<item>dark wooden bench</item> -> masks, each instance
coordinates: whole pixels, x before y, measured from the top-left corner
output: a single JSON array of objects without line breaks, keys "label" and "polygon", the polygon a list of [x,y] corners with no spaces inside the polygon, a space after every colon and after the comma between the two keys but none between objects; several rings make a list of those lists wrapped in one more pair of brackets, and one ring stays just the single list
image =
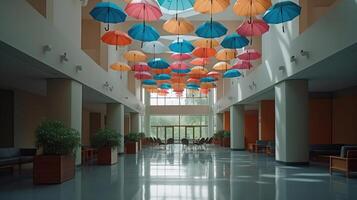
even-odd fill
[{"label": "dark wooden bench", "polygon": [[330,156],[330,174],[332,174],[334,170],[335,171],[345,172],[346,176],[346,177],[350,177],[350,173],[353,172],[357,172],[357,150],[347,150],[346,149],[347,153],[344,157],[342,150],[341,151],[341,155],[339,156]]}]

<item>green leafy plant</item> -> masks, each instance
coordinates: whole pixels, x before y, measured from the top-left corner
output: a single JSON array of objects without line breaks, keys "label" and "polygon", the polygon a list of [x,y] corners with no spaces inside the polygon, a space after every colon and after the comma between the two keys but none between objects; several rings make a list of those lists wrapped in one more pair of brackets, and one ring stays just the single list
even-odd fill
[{"label": "green leafy plant", "polygon": [[100,129],[91,139],[91,145],[96,148],[109,147],[111,148],[118,147],[120,143],[120,136],[118,133],[111,129]]},{"label": "green leafy plant", "polygon": [[214,138],[217,139],[222,139],[224,136],[224,132],[226,131],[223,130],[219,130],[221,131],[217,131],[214,135]]},{"label": "green leafy plant", "polygon": [[144,139],[145,137],[145,133],[143,132],[139,132],[138,134],[141,139]]},{"label": "green leafy plant", "polygon": [[43,147],[43,155],[67,155],[74,154],[76,150],[80,145],[80,135],[78,131],[64,126],[63,122],[57,121],[44,121],[39,126],[36,131],[36,139],[37,139],[36,143],[38,147]]},{"label": "green leafy plant", "polygon": [[224,131],[223,136],[225,138],[230,138],[230,134],[231,136],[230,131]]},{"label": "green leafy plant", "polygon": [[125,141],[126,142],[138,142],[140,139],[140,137],[138,133],[130,133],[126,136]]}]

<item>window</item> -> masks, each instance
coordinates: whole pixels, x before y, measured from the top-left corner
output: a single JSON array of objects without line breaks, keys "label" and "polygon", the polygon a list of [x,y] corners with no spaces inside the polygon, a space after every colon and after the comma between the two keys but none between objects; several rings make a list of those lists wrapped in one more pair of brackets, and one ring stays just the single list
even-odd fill
[{"label": "window", "polygon": [[150,105],[158,106],[173,105],[208,105],[208,96],[203,94],[202,94],[198,91],[186,90],[186,88],[183,92],[182,96],[178,96],[171,90],[170,89],[166,96],[162,96],[157,94],[158,93],[151,93],[150,96]]}]

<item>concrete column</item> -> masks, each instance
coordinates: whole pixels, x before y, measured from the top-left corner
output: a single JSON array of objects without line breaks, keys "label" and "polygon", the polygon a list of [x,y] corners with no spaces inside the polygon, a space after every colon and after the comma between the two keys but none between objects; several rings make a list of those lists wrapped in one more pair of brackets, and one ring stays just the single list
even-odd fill
[{"label": "concrete column", "polygon": [[216,116],[216,131],[224,130],[223,129],[223,114],[221,113],[217,113]]},{"label": "concrete column", "polygon": [[230,118],[231,144],[231,149],[234,150],[243,150],[245,149],[244,132],[244,114],[245,112],[244,105],[234,105],[230,107]]},{"label": "concrete column", "polygon": [[107,125],[106,123],[107,128],[113,129],[114,130],[119,133],[121,137],[120,144],[118,149],[118,153],[124,153],[124,110],[124,106],[123,104],[115,103],[110,103],[108,104],[107,105]]},{"label": "concrete column", "polygon": [[308,84],[307,80],[289,80],[280,83],[275,86],[275,123],[276,153],[276,159],[278,162],[282,162],[286,164],[306,164],[309,160],[309,153],[308,114]]},{"label": "concrete column", "polygon": [[146,91],[145,92],[144,98],[145,106],[144,122],[145,124],[145,135],[147,136],[151,136],[150,127],[150,93]]},{"label": "concrete column", "polygon": [[[72,80],[62,79],[51,79],[47,81],[47,93],[48,105],[47,113],[49,119],[62,121],[67,127],[72,128],[78,131],[82,136],[82,84]],[[81,165],[81,150],[79,147],[76,152],[76,165]]]},{"label": "concrete column", "polygon": [[209,106],[208,123],[208,132],[206,137],[212,137],[214,133],[214,121],[213,108],[214,100],[213,91],[211,91],[210,93],[209,91],[208,98]]},{"label": "concrete column", "polygon": [[139,123],[140,117],[139,113],[130,113],[131,119],[130,118],[131,124],[131,132],[135,132],[138,133],[139,131]]}]

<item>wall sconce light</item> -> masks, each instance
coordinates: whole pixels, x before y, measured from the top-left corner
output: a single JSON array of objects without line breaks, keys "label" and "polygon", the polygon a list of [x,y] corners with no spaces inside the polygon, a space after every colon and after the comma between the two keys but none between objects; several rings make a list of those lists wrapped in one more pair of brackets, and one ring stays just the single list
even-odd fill
[{"label": "wall sconce light", "polygon": [[103,85],[103,88],[107,90],[112,91],[114,88],[115,87],[111,85],[107,82],[106,81]]},{"label": "wall sconce light", "polygon": [[279,65],[278,70],[282,72],[282,73],[286,71],[286,70],[285,66],[280,66]]},{"label": "wall sconce light", "polygon": [[64,54],[60,56],[60,61],[63,62],[68,62],[68,59],[66,51]]},{"label": "wall sconce light", "polygon": [[43,53],[50,52],[52,49],[53,48],[49,45],[44,45],[42,49]]},{"label": "wall sconce light", "polygon": [[256,87],[256,85],[254,81],[253,80],[252,85],[255,89]]},{"label": "wall sconce light", "polygon": [[296,57],[295,56],[291,56],[290,58],[290,62],[293,63],[293,62],[296,63],[297,61]]},{"label": "wall sconce light", "polygon": [[309,58],[310,54],[308,51],[301,50],[300,52],[301,56],[306,56],[304,57]]},{"label": "wall sconce light", "polygon": [[83,70],[82,65],[77,65],[75,66],[75,70],[78,74],[78,72]]}]

